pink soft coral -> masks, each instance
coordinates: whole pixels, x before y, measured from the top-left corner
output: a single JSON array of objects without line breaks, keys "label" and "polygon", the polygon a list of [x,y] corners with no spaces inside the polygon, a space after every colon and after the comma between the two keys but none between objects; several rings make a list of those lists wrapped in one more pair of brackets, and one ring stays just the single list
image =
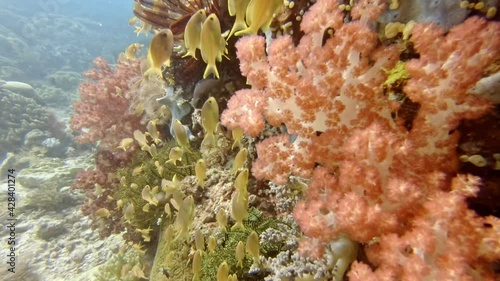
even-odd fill
[{"label": "pink soft coral", "polygon": [[120,140],[133,135],[133,131],[140,128],[140,118],[129,112],[130,102],[123,94],[129,89],[128,84],[133,77],[141,76],[139,60],[119,60],[116,65],[114,71],[102,57],[98,57],[94,61],[95,68],[84,73],[84,76],[92,80],[81,83],[79,91],[80,93],[80,101],[74,103],[75,114],[71,118],[70,124],[72,130],[79,133],[75,140],[80,143],[94,143],[100,139],[102,149],[116,150]]},{"label": "pink soft coral", "polygon": [[[236,45],[241,71],[252,86],[252,90],[241,90],[232,98],[222,116],[222,124],[231,129],[239,127],[247,134],[255,136],[263,129],[264,119],[272,126],[278,127],[282,124],[286,125],[288,133],[298,135],[298,140],[304,144],[300,152],[296,149],[289,150],[288,161],[283,158],[279,168],[281,172],[275,176],[271,173],[258,170],[267,166],[265,159],[275,156],[265,154],[284,144],[283,138],[275,138],[266,142],[267,150],[263,144],[253,170],[258,178],[270,179],[283,184],[291,172],[297,173],[297,162],[303,161],[302,175],[310,174],[314,165],[304,163],[319,163],[329,167],[336,167],[340,147],[348,136],[349,131],[358,128],[365,128],[374,120],[382,119],[386,122],[392,122],[385,98],[379,85],[384,81],[387,75],[383,69],[392,67],[398,59],[399,51],[395,46],[383,47],[378,45],[377,34],[361,21],[354,21],[348,24],[343,24],[343,13],[339,10],[337,0],[323,0],[316,3],[304,16],[301,27],[306,34],[295,47],[290,36],[283,36],[276,39],[269,45],[269,53],[266,57],[264,38],[257,36],[243,37]],[[335,30],[334,35],[323,44],[323,37],[327,29]],[[243,112],[250,112],[250,116],[241,116]]]},{"label": "pink soft coral", "polygon": [[[289,133],[297,137],[292,144],[287,134],[267,138],[257,145],[258,157],[251,171],[258,178],[285,184],[290,173],[312,178],[304,200],[297,205],[294,215],[308,238],[302,243],[301,250],[314,256],[321,256],[324,245],[343,235],[371,247],[365,247],[370,263],[376,270],[360,262],[355,263],[349,276],[354,280],[450,280],[476,280],[492,278],[491,262],[500,258],[498,235],[499,220],[493,217],[481,218],[466,207],[465,198],[476,194],[481,181],[473,176],[457,175],[456,147],[459,135],[456,128],[463,118],[479,118],[492,108],[488,101],[465,93],[480,79],[485,68],[500,57],[500,23],[472,17],[446,34],[435,25],[416,24],[411,40],[420,57],[407,62],[407,70],[411,77],[404,88],[407,98],[420,106],[408,129],[391,114],[394,109],[382,93],[381,84],[387,75],[383,69],[390,69],[399,58],[399,49],[394,45],[384,46],[379,43],[376,34],[367,25],[384,10],[385,0],[364,0],[357,3],[352,11],[353,21],[346,24],[335,0],[318,0],[304,16],[301,27],[305,34],[296,47],[289,36],[280,37],[271,42],[267,56],[264,39],[255,36],[242,39],[237,45],[242,74],[246,76],[253,89],[238,92],[223,115],[222,123],[232,129],[240,126],[248,134],[257,137],[265,122],[275,127],[285,125]],[[334,32],[330,38],[323,40],[328,28]],[[239,108],[245,108],[251,117],[246,117]]]}]

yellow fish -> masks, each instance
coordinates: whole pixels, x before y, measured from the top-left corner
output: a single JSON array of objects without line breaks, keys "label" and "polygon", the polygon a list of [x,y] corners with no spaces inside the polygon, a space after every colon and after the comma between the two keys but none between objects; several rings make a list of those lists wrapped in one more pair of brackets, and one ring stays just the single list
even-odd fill
[{"label": "yellow fish", "polygon": [[192,195],[190,195],[184,199],[179,207],[174,225],[177,232],[177,235],[175,239],[179,238],[184,239],[189,232],[190,227],[191,228],[193,220],[195,213],[195,208],[194,199]]},{"label": "yellow fish", "polygon": [[283,4],[283,0],[251,0],[247,7],[246,14],[246,20],[248,27],[235,33],[236,36],[251,34],[256,35],[260,29],[264,32],[268,30],[271,23],[273,19],[273,15],[278,12]]},{"label": "yellow fish", "polygon": [[248,216],[248,196],[246,199],[245,197],[240,195],[239,192],[235,192],[237,193],[234,193],[231,201],[231,216],[235,222],[235,224],[231,227],[231,231],[234,231],[239,229],[243,231],[245,230],[245,228],[243,222]]},{"label": "yellow fish", "polygon": [[235,252],[235,256],[237,260],[237,267],[243,267],[243,262],[245,255],[245,246],[243,242],[241,241],[239,241],[236,248]]},{"label": "yellow fish", "polygon": [[128,22],[128,25],[133,25],[137,22],[138,18],[134,16],[130,18]]},{"label": "yellow fish", "polygon": [[197,229],[195,232],[195,238],[194,236],[195,244],[196,249],[203,252],[205,249],[205,241],[204,236],[200,229]]},{"label": "yellow fish", "polygon": [[170,57],[173,49],[174,39],[173,34],[170,29],[163,29],[156,34],[152,39],[149,46],[148,55],[148,60],[150,64],[150,68],[144,73],[144,77],[148,77],[151,75],[155,74],[161,77],[162,76],[161,67],[165,64],[167,67],[170,66]]},{"label": "yellow fish", "polygon": [[216,220],[220,228],[225,232],[227,232],[226,231],[228,220],[227,214],[224,209],[221,208],[217,214],[216,215]]},{"label": "yellow fish", "polygon": [[231,173],[234,175],[236,174],[239,169],[243,167],[247,159],[248,151],[246,148],[242,148],[235,157],[235,158],[233,162]]},{"label": "yellow fish", "polygon": [[174,147],[170,149],[169,156],[169,160],[164,164],[168,164],[170,163],[176,166],[177,161],[182,161],[183,151],[180,147]]},{"label": "yellow fish", "polygon": [[206,167],[205,162],[203,159],[199,159],[196,164],[195,167],[195,172],[197,179],[197,185],[198,185],[203,188],[204,188],[205,181],[206,177]]},{"label": "yellow fish", "polygon": [[260,262],[259,257],[260,247],[259,242],[259,238],[258,234],[254,231],[252,231],[250,235],[247,237],[246,246],[246,251],[250,253],[250,254],[253,258],[254,262],[254,265],[258,265]]},{"label": "yellow fish", "polygon": [[159,132],[157,130],[155,121],[149,121],[147,125],[148,132],[147,133],[153,140],[154,143],[159,144],[161,141]]},{"label": "yellow fish", "polygon": [[127,222],[129,222],[134,218],[135,210],[134,205],[133,203],[129,203],[123,211],[124,217]]},{"label": "yellow fish", "polygon": [[192,280],[195,281],[200,280],[201,271],[202,267],[202,252],[199,250],[197,250],[194,255],[193,260],[192,266],[193,276]]},{"label": "yellow fish", "polygon": [[226,281],[228,280],[229,272],[229,266],[225,260],[224,262],[219,265],[217,272],[217,281]]},{"label": "yellow fish", "polygon": [[228,11],[231,17],[232,16],[236,16],[234,24],[227,38],[228,39],[237,31],[239,31],[247,28],[247,26],[245,22],[245,16],[248,4],[251,0],[228,0]]},{"label": "yellow fish", "polygon": [[205,141],[210,140],[215,141],[215,132],[216,132],[220,117],[219,112],[219,108],[217,102],[214,97],[211,97],[203,104],[201,112],[201,120],[202,126],[205,131],[205,136],[202,142],[204,143]]},{"label": "yellow fish", "polygon": [[191,17],[186,25],[184,33],[184,41],[187,52],[183,57],[190,56],[196,59],[196,49],[200,48],[201,31],[203,23],[206,19],[206,13],[204,9],[200,9]]},{"label": "yellow fish", "polygon": [[217,245],[217,242],[214,236],[212,235],[211,235],[208,240],[208,249],[211,254],[215,249]]},{"label": "yellow fish", "polygon": [[248,196],[248,193],[247,188],[248,184],[249,170],[245,168],[240,172],[236,178],[234,183],[235,187],[239,194],[244,196]]},{"label": "yellow fish", "polygon": [[125,53],[125,58],[128,60],[136,59],[137,52],[144,46],[138,43],[132,43],[126,48]]},{"label": "yellow fish", "polygon": [[243,136],[243,129],[239,127],[232,130],[232,136],[234,141],[231,148],[233,150],[235,146],[241,146],[241,140]]},{"label": "yellow fish", "polygon": [[143,21],[140,21],[140,26],[135,26],[135,30],[134,31],[137,35],[138,36],[142,33],[144,33],[147,37],[149,31],[152,27],[151,24],[148,23]]},{"label": "yellow fish", "polygon": [[221,29],[219,20],[215,14],[211,14],[205,21],[202,27],[201,36],[201,51],[202,57],[207,66],[203,76],[204,79],[211,74],[215,75],[216,78],[220,78],[216,65],[216,60],[221,61],[226,47],[225,46],[226,44],[224,39],[221,34]]},{"label": "yellow fish", "polygon": [[176,141],[185,153],[186,151],[191,152],[189,148],[190,144],[188,135],[186,131],[186,129],[178,119],[175,119],[173,123],[173,129]]},{"label": "yellow fish", "polygon": [[126,138],[120,141],[120,145],[116,148],[123,149],[125,151],[133,144],[134,140],[131,138]]},{"label": "yellow fish", "polygon": [[109,210],[105,208],[101,208],[99,209],[95,212],[95,216],[98,218],[104,217],[107,218],[111,216],[111,214]]}]

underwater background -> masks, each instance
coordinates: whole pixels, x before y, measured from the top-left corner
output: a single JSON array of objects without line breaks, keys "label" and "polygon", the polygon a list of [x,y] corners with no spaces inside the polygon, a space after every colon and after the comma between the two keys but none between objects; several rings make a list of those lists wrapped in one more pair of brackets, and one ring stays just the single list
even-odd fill
[{"label": "underwater background", "polygon": [[0,0],[0,173],[3,191],[0,195],[1,280],[127,280],[270,280],[497,280],[500,275],[500,18],[498,0],[219,0],[37,0],[15,1]]}]

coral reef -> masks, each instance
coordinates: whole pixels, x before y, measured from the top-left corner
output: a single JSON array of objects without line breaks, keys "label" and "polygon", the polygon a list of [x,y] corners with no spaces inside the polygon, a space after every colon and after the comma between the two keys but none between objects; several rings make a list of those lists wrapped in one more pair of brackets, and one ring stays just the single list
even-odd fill
[{"label": "coral reef", "polygon": [[[128,264],[121,256],[112,276],[100,278],[120,279],[128,269],[129,276],[155,280],[294,280],[373,280],[454,279],[465,276],[473,280],[494,280],[496,263],[499,258],[499,219],[491,215],[495,207],[474,199],[493,194],[487,184],[493,177],[491,173],[478,174],[460,167],[460,162],[490,171],[496,168],[500,160],[494,144],[460,146],[460,159],[457,150],[462,132],[464,142],[477,139],[467,120],[478,119],[477,124],[493,124],[495,119],[490,88],[468,94],[469,89],[487,87],[477,82],[495,75],[494,67],[500,59],[500,23],[479,17],[468,17],[462,3],[440,1],[424,4],[411,1],[400,6],[398,1],[391,1],[388,9],[386,0],[366,0],[354,1],[318,0],[314,1],[286,1],[272,20],[275,9],[262,11],[267,5],[238,7],[250,25],[257,13],[267,14],[264,35],[252,35],[227,39],[227,59],[221,65],[221,80],[200,80],[200,61],[180,57],[182,50],[173,52],[171,64],[158,78],[142,78],[138,60],[120,58],[114,70],[100,58],[95,61],[97,68],[84,75],[91,80],[80,85],[82,101],[76,104],[72,124],[79,142],[99,143],[94,169],[80,173],[73,186],[87,192],[83,210],[102,237],[125,230],[124,237],[128,244],[153,263],[140,265]],[[135,0],[134,13],[140,20],[136,33],[148,32],[152,28],[173,28],[180,35],[187,20],[196,9],[205,6],[215,9],[223,29],[230,28],[232,20],[218,1],[149,1]],[[384,13],[419,21],[399,25],[393,30],[378,23]],[[467,205],[471,202],[484,206],[482,217]],[[458,16],[444,16],[450,3]],[[250,89],[235,70],[238,66]],[[443,5],[443,9],[429,9],[429,5]],[[217,60],[222,61],[225,52],[220,51]],[[408,5],[422,8],[409,12]],[[442,28],[421,18],[441,23]],[[217,27],[216,39],[222,39]],[[220,107],[223,111],[219,125]]]},{"label": "coral reef", "polygon": [[1,114],[0,115],[3,121],[3,125],[0,131],[0,154],[4,154],[7,152],[16,152],[20,150],[27,134],[34,130],[41,130],[48,138],[53,137],[62,141],[68,141],[68,136],[64,131],[64,127],[62,123],[58,121],[55,115],[40,104],[34,99],[12,91],[5,89],[0,89]]}]

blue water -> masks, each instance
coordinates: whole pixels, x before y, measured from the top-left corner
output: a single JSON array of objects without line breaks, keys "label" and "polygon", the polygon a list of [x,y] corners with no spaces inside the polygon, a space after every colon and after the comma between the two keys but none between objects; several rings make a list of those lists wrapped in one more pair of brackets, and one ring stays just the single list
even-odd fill
[{"label": "blue water", "polygon": [[[138,38],[134,32],[133,26],[128,26],[128,20],[133,16],[132,9],[133,1],[115,0],[100,1],[96,0],[83,1],[77,0],[36,0],[14,1],[1,0],[0,17],[0,62],[2,62],[2,56],[9,58],[10,63],[2,64],[22,71],[24,76],[15,74],[10,77],[0,71],[0,79],[7,80],[28,78],[33,79],[42,79],[52,72],[62,69],[81,72],[89,68],[93,59],[97,56],[102,56],[113,62],[117,57],[130,43],[137,42],[146,43],[148,38],[142,36]],[[5,37],[9,38],[7,43]]]}]

